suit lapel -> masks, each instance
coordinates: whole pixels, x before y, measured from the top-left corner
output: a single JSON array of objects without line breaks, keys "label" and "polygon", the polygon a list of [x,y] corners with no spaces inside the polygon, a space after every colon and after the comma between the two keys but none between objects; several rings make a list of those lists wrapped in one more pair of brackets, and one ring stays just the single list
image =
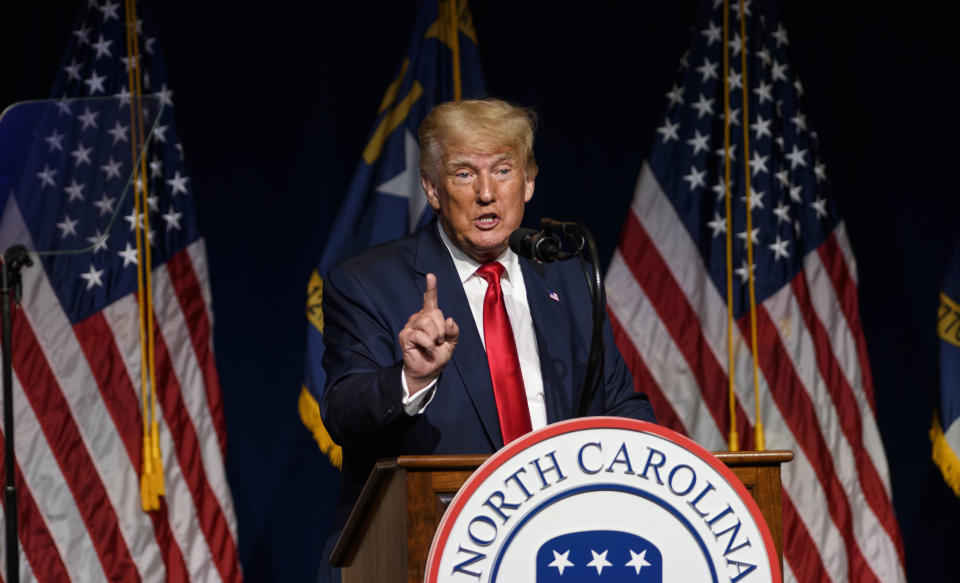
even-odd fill
[{"label": "suit lapel", "polygon": [[503,444],[486,354],[454,262],[439,235],[435,221],[421,229],[414,269],[423,276],[416,281],[421,293],[425,290],[425,274],[434,272],[438,283],[438,306],[445,316],[452,316],[460,329],[457,349],[453,352],[452,361],[455,371],[448,365],[443,374],[457,374],[481,421],[487,436],[494,449],[500,449]]},{"label": "suit lapel", "polygon": [[575,410],[573,389],[570,383],[571,373],[569,369],[571,333],[569,315],[562,304],[563,298],[556,295],[556,290],[561,289],[560,282],[553,281],[550,274],[542,264],[538,264],[526,259],[521,259],[521,266],[537,342],[546,406],[548,423],[571,418]]}]

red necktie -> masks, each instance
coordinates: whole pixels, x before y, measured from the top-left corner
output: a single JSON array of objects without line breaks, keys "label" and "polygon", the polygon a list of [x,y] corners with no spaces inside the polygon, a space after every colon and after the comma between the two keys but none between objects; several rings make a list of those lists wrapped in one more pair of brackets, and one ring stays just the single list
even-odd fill
[{"label": "red necktie", "polygon": [[515,339],[505,307],[500,281],[505,267],[497,261],[482,264],[476,273],[488,282],[483,304],[483,323],[486,350],[500,424],[505,445],[517,438],[531,431],[531,423]]}]

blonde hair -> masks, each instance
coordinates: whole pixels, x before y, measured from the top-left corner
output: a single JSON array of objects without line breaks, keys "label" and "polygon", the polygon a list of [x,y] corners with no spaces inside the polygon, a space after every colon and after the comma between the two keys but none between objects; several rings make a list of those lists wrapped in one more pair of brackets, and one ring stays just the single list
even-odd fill
[{"label": "blonde hair", "polygon": [[500,99],[489,98],[443,103],[435,106],[419,127],[418,134],[421,150],[419,166],[421,172],[433,179],[437,179],[444,147],[452,140],[466,135],[471,142],[486,142],[513,147],[520,156],[528,179],[536,177],[538,169],[533,152],[534,133],[536,126],[536,115],[531,109],[513,105]]}]

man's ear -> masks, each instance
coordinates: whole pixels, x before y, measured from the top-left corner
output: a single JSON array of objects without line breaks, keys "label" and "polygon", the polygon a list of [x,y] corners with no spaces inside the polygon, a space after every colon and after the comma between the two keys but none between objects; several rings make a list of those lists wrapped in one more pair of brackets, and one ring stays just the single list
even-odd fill
[{"label": "man's ear", "polygon": [[524,203],[529,202],[532,198],[534,192],[535,182],[535,177],[527,175],[525,178],[525,188]]},{"label": "man's ear", "polygon": [[435,212],[438,211],[440,206],[437,189],[431,178],[425,173],[421,173],[420,180],[428,202]]}]

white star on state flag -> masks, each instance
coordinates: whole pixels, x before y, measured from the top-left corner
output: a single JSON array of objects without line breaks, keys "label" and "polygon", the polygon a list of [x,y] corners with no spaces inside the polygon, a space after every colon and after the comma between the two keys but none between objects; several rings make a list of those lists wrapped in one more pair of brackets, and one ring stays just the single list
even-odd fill
[{"label": "white star on state flag", "polygon": [[404,171],[378,186],[375,190],[380,193],[407,198],[408,202],[408,222],[409,230],[413,231],[419,222],[420,217],[426,204],[426,196],[421,185],[419,175],[419,164],[420,150],[417,142],[409,130],[404,128]]},{"label": "white star on state flag", "polygon": [[554,561],[546,566],[551,567],[556,567],[558,570],[560,575],[563,575],[564,568],[574,566],[574,564],[568,560],[570,549],[561,554],[554,550],[553,553],[554,557]]},{"label": "white star on state flag", "polygon": [[593,556],[593,560],[585,565],[591,567],[596,567],[598,575],[602,574],[602,568],[609,566],[613,564],[606,560],[606,556],[609,550],[606,550],[602,553],[598,553],[594,550],[590,550]]}]

